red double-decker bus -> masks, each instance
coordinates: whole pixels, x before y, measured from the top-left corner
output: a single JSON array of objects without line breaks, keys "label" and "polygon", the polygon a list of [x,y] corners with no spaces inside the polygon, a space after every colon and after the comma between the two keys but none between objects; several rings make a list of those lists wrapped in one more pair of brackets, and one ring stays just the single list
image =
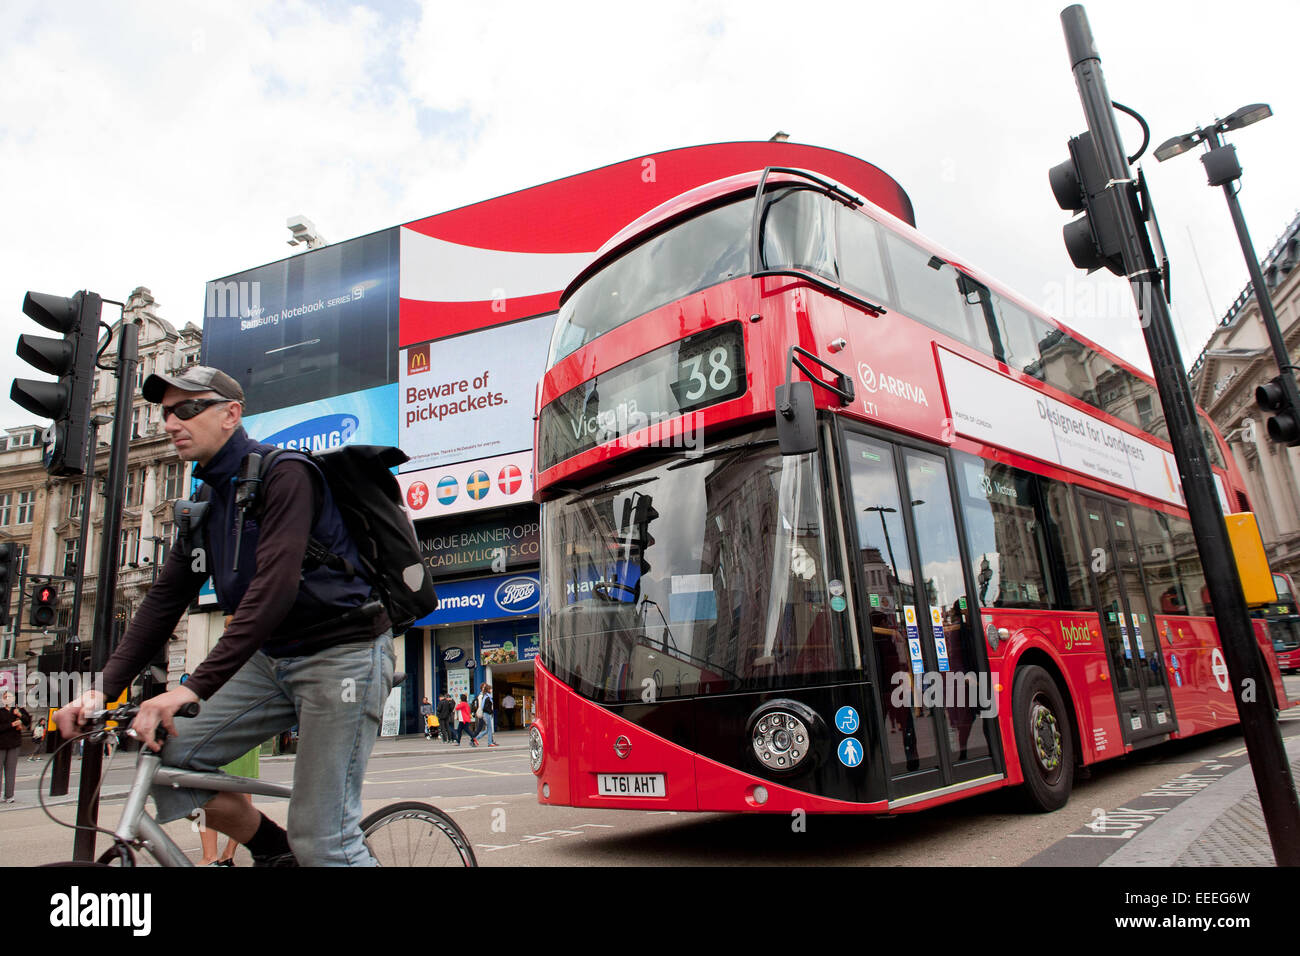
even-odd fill
[{"label": "red double-decker bus", "polygon": [[[694,189],[644,215],[610,240],[564,293],[538,401],[536,476],[542,507],[542,616],[532,760],[542,804],[663,810],[884,813],[918,809],[997,788],[1020,785],[1031,806],[1048,811],[1067,801],[1076,767],[1238,720],[1154,382],[924,237],[909,224],[911,203],[888,176],[871,177],[864,197],[809,170],[767,168]],[[1246,510],[1244,487],[1219,435],[1202,415],[1225,511]],[[1286,701],[1276,666],[1269,664],[1277,700]]]}]

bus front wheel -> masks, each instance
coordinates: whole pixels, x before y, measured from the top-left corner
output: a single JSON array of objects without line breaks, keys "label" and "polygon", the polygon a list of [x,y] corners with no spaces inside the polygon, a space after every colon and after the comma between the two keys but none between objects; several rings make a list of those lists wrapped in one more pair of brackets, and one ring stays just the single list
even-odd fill
[{"label": "bus front wheel", "polygon": [[1066,805],[1072,787],[1074,772],[1073,743],[1068,713],[1058,687],[1046,670],[1034,665],[1023,667],[1016,675],[1013,693],[1014,720],[1017,749],[1025,782],[1021,794],[1031,810],[1049,812]]}]

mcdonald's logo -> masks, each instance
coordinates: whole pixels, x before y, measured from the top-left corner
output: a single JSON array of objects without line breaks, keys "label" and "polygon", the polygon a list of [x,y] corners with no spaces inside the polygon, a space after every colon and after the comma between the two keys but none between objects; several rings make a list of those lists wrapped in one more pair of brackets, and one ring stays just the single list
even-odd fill
[{"label": "mcdonald's logo", "polygon": [[413,375],[430,370],[430,344],[426,344],[408,350],[408,362],[407,375]]}]

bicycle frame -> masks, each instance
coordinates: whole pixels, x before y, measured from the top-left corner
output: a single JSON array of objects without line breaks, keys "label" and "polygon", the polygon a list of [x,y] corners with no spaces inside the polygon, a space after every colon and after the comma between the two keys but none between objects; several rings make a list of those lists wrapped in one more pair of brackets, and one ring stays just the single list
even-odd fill
[{"label": "bicycle frame", "polygon": [[264,795],[288,798],[292,793],[291,786],[226,774],[188,771],[163,766],[158,755],[148,751],[142,751],[137,763],[135,775],[118,825],[114,832],[114,838],[131,846],[140,840],[160,865],[167,867],[185,867],[194,865],[185,854],[146,810],[151,787],[159,785],[217,791]]}]

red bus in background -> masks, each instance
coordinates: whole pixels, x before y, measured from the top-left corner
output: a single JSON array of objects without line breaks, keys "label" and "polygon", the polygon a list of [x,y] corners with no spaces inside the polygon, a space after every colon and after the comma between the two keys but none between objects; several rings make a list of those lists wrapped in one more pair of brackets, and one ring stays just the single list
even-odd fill
[{"label": "red bus in background", "polygon": [[1297,604],[1295,585],[1290,575],[1275,572],[1272,576],[1277,597],[1277,601],[1253,610],[1253,615],[1266,621],[1279,669],[1283,672],[1300,672],[1300,608]]},{"label": "red bus in background", "polygon": [[[541,642],[531,753],[541,803],[654,810],[904,812],[1003,787],[1021,785],[1030,805],[1048,811],[1067,801],[1076,768],[1156,743],[1233,724],[1238,718],[1153,381],[925,238],[869,193],[864,198],[815,171],[766,168],[695,188],[642,216],[609,241],[564,293],[538,401],[536,477],[542,507]],[[792,377],[812,383],[817,415],[798,454],[779,440],[777,389]],[[1220,436],[1202,415],[1225,511],[1245,509],[1244,487]]]}]

